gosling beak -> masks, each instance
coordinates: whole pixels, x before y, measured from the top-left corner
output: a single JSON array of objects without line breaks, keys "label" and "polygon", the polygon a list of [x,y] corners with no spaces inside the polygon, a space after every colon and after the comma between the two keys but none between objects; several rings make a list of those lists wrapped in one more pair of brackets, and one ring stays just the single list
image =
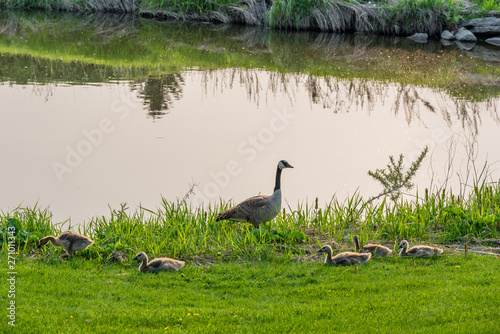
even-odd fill
[{"label": "gosling beak", "polygon": [[136,255],[133,259],[133,261],[137,261],[138,259]]}]

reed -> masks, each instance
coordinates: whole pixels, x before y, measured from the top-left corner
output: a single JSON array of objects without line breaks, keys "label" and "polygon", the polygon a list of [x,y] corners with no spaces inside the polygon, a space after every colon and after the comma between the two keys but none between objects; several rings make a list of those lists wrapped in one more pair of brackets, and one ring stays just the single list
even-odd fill
[{"label": "reed", "polygon": [[0,8],[15,9],[32,9],[52,11],[57,10],[83,12],[103,12],[136,13],[141,15],[179,20],[232,23],[241,23],[249,25],[265,25],[272,28],[283,29],[300,29],[343,32],[348,31],[366,32],[396,35],[406,35],[418,32],[426,32],[432,35],[437,35],[445,28],[453,28],[462,19],[487,15],[492,12],[500,12],[500,4],[494,0],[455,1],[451,0],[374,0],[369,2],[361,0],[280,0],[269,1],[263,0],[132,0],[115,1],[111,0],[58,0],[54,1],[40,0],[0,0]]}]

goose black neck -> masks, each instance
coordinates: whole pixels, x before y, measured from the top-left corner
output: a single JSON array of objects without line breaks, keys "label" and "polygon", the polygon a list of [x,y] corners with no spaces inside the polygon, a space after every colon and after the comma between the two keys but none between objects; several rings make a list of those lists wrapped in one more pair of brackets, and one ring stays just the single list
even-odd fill
[{"label": "goose black neck", "polygon": [[277,167],[276,178],[274,191],[279,190],[280,188],[281,173],[282,171],[279,167],[279,166]]}]

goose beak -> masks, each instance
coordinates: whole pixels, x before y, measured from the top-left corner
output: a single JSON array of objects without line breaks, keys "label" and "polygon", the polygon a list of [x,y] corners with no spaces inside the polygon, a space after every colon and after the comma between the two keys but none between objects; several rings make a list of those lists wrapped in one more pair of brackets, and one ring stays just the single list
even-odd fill
[{"label": "goose beak", "polygon": [[285,168],[295,168],[287,162],[285,164],[284,162]]},{"label": "goose beak", "polygon": [[133,261],[137,261],[138,259],[136,255],[133,259]]}]

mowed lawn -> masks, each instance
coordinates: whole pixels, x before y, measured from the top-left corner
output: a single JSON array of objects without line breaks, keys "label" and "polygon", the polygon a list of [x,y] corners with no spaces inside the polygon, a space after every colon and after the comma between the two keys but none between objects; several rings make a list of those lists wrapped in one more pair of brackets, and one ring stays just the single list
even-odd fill
[{"label": "mowed lawn", "polygon": [[[373,259],[365,265],[354,267],[333,267],[323,265],[318,255],[317,262],[231,262],[200,266],[186,265],[180,272],[172,273],[145,274],[138,272],[136,264],[104,264],[101,268],[97,261],[89,261],[77,256],[74,260],[22,260],[16,263],[16,327],[8,326],[4,315],[1,326],[6,332],[29,333],[140,333],[163,332],[204,333],[383,333],[395,332],[418,333],[500,333],[500,258],[491,256],[464,255],[448,255],[435,259],[417,259],[392,257],[385,259]],[[1,303],[4,314],[9,301],[7,284],[2,284]],[[3,265],[1,277],[7,277],[7,271]]]}]

